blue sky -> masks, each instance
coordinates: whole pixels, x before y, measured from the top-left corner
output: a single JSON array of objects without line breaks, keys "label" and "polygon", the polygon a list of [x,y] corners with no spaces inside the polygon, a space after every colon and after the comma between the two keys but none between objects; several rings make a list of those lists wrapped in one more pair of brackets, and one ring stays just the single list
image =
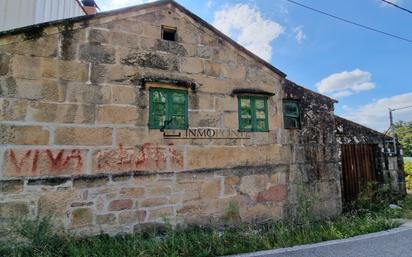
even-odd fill
[{"label": "blue sky", "polygon": [[[340,102],[335,106],[337,114],[382,131],[388,128],[388,109],[412,105],[412,44],[369,31],[326,17],[290,3],[284,0],[178,0],[178,2],[287,74],[289,79],[310,89],[333,97]],[[305,0],[296,1],[356,22],[407,38],[412,39],[412,15],[386,4],[379,0],[349,0],[341,1],[319,0],[315,1]],[[107,10],[149,2],[145,0],[96,0],[103,10]],[[395,112],[395,119],[412,120],[412,108]],[[390,0],[395,3],[412,10],[412,0]]]}]

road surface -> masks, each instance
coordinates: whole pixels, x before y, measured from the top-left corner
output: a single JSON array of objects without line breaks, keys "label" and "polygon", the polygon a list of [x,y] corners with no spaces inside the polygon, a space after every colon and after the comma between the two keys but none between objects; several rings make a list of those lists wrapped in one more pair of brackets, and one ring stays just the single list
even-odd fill
[{"label": "road surface", "polygon": [[249,254],[235,255],[237,257],[412,257],[412,228],[409,223],[407,225],[399,228],[387,231],[364,235],[348,239],[331,241],[316,244],[292,247],[293,248],[278,249],[271,251],[258,252]]}]

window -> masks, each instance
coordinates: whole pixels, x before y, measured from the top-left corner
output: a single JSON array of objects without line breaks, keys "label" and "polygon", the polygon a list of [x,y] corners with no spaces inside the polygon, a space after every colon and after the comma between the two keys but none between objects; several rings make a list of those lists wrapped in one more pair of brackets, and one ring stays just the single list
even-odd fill
[{"label": "window", "polygon": [[240,131],[264,132],[268,130],[268,122],[267,101],[267,97],[247,96],[238,96],[239,122],[239,127]]},{"label": "window", "polygon": [[299,102],[292,100],[284,100],[283,103],[284,123],[285,128],[287,129],[300,128],[301,126],[301,110]]},{"label": "window", "polygon": [[150,100],[149,107],[149,128],[154,128],[159,129],[163,128],[170,129],[188,129],[188,107],[187,92],[182,90],[167,89],[161,88],[151,88],[149,95]]},{"label": "window", "polygon": [[165,40],[172,41],[176,41],[176,28],[164,26],[162,26],[162,39]]}]

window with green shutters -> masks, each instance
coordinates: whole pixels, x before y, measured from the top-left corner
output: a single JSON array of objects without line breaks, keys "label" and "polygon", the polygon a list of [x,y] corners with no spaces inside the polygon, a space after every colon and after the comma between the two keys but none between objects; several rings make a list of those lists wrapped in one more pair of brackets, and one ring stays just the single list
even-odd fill
[{"label": "window with green shutters", "polygon": [[239,121],[239,127],[240,131],[261,132],[268,131],[268,120],[267,101],[267,97],[247,96],[239,96],[238,99]]},{"label": "window with green shutters", "polygon": [[301,110],[300,105],[298,101],[290,100],[284,100],[283,103],[284,123],[285,128],[288,129],[292,129],[297,128],[297,129],[301,128]]},{"label": "window with green shutters", "polygon": [[149,119],[149,128],[158,129],[162,128],[171,129],[188,129],[188,107],[187,92],[182,90],[167,89],[161,88],[151,88],[149,95],[150,101],[149,110],[150,114]]}]

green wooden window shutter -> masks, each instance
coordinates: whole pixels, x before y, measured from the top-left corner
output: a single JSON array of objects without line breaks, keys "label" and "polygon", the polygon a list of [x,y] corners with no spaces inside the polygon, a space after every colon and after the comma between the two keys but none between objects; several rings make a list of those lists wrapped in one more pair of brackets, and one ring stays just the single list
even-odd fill
[{"label": "green wooden window shutter", "polygon": [[240,131],[259,132],[268,132],[268,117],[267,98],[263,97],[251,96],[239,96],[238,99],[239,121],[239,127]]},{"label": "green wooden window shutter", "polygon": [[149,94],[149,128],[158,129],[165,127],[167,129],[188,129],[188,105],[187,92],[182,90],[167,89],[159,88],[151,88]]},{"label": "green wooden window shutter", "polygon": [[284,123],[284,125],[286,129],[301,128],[301,110],[299,102],[292,100],[284,100],[283,103]]}]

